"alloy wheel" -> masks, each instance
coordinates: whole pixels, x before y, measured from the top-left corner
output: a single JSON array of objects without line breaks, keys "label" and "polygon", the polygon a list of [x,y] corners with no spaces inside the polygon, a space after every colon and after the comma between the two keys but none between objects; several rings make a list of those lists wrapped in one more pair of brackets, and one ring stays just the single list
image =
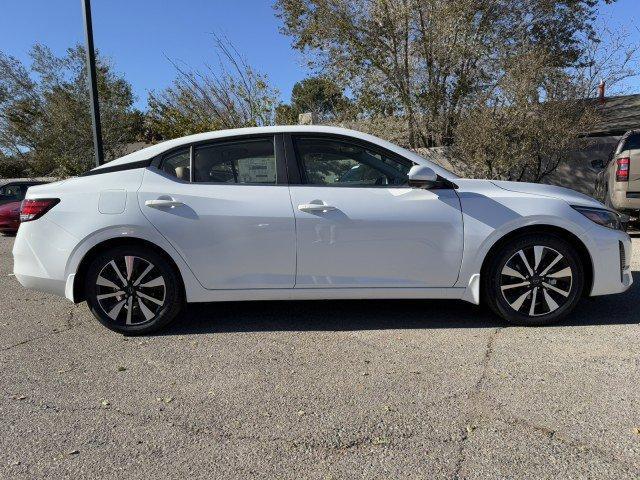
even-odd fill
[{"label": "alloy wheel", "polygon": [[165,279],[159,269],[153,264],[147,260],[137,256],[127,255],[112,259],[102,267],[96,281],[96,299],[101,309],[113,322],[123,325],[139,325],[152,321],[164,306],[167,292]]},{"label": "alloy wheel", "polygon": [[521,249],[509,258],[501,270],[500,280],[500,289],[505,301],[515,311],[530,316],[540,316],[554,312],[568,302],[573,284],[573,273],[567,258],[556,250],[547,246],[537,245]]}]

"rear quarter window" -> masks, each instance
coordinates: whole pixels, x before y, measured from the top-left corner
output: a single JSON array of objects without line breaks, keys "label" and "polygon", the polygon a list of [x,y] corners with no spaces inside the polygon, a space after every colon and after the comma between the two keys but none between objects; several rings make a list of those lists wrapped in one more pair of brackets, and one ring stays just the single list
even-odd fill
[{"label": "rear quarter window", "polygon": [[616,154],[622,153],[623,151],[640,149],[640,134],[634,134],[622,138],[616,150]]}]

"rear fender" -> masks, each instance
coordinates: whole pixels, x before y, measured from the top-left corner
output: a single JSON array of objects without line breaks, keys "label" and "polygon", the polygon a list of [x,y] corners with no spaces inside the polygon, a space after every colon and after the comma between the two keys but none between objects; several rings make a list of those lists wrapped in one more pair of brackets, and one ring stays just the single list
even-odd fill
[{"label": "rear fender", "polygon": [[84,281],[80,278],[76,278],[80,264],[87,254],[95,247],[110,240],[119,239],[143,240],[153,244],[164,251],[175,263],[181,275],[185,288],[185,293],[189,302],[192,291],[203,288],[193,274],[189,267],[171,245],[152,227],[148,227],[128,225],[121,225],[98,230],[80,241],[69,257],[65,272],[66,284],[65,295],[69,300],[74,301],[74,286],[76,281]]}]

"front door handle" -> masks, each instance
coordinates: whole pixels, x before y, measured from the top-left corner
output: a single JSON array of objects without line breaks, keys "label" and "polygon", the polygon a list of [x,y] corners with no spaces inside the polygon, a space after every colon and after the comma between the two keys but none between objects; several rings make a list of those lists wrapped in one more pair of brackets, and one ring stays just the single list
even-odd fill
[{"label": "front door handle", "polygon": [[317,201],[313,201],[307,204],[302,204],[298,205],[298,210],[306,212],[323,212],[336,210],[336,207],[327,204],[323,202]]},{"label": "front door handle", "polygon": [[180,206],[185,205],[181,202],[175,200],[171,198],[157,198],[159,199],[145,201],[145,205],[152,208],[171,208]]}]

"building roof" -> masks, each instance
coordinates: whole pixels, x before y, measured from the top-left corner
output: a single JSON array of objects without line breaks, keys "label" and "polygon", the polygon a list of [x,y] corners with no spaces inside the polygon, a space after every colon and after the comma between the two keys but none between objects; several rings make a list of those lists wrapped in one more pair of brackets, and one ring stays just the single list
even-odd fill
[{"label": "building roof", "polygon": [[601,115],[599,122],[589,133],[590,136],[621,135],[627,131],[640,128],[640,94],[609,97],[605,98],[605,103],[598,106],[598,110]]}]

